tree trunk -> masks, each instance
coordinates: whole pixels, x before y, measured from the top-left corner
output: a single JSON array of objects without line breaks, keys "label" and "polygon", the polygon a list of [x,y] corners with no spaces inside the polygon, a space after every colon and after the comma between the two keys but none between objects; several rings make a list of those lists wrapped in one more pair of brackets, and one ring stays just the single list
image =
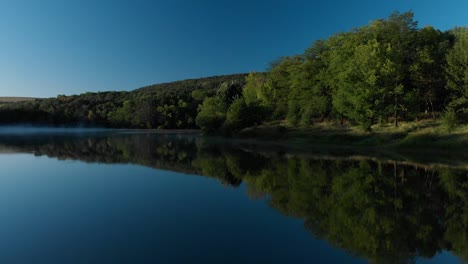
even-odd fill
[{"label": "tree trunk", "polygon": [[396,207],[397,193],[397,163],[398,162],[394,161],[394,201],[395,207],[394,207],[396,211]]},{"label": "tree trunk", "polygon": [[431,98],[433,98],[433,96],[432,81],[430,78],[429,83],[430,90],[429,95],[429,101],[431,109],[432,118],[435,119],[434,108],[433,103]]},{"label": "tree trunk", "polygon": [[398,127],[398,97],[395,93],[395,103],[394,110],[395,122],[394,120],[395,127]]},{"label": "tree trunk", "polygon": [[430,105],[431,109],[432,118],[435,119],[434,107],[432,101],[433,100],[429,100]]}]

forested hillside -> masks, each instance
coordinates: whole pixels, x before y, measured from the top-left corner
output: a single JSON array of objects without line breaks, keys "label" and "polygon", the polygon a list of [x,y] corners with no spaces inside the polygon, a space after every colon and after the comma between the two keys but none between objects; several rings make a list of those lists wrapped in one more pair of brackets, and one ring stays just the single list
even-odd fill
[{"label": "forested hillside", "polygon": [[16,103],[4,103],[0,105],[0,123],[29,123],[69,125],[83,124],[110,127],[149,128],[201,128],[207,132],[223,132],[228,134],[255,125],[273,121],[287,121],[292,127],[309,127],[324,120],[329,120],[356,125],[369,132],[374,124],[391,124],[398,126],[399,122],[426,119],[439,119],[450,129],[468,121],[468,27],[459,27],[443,32],[430,26],[419,28],[411,12],[392,14],[389,18],[376,20],[365,26],[334,35],[327,39],[315,41],[303,54],[281,58],[271,63],[267,72],[222,76],[182,81],[145,87],[131,92],[101,92]]},{"label": "forested hillside", "polygon": [[60,95],[55,98],[39,99],[32,101],[9,103],[0,103],[0,124],[22,124],[84,126],[120,127],[135,128],[162,128],[181,129],[196,128],[195,121],[198,105],[208,96],[215,96],[219,93],[240,93],[245,83],[246,74],[237,74],[235,75],[219,76],[160,84],[145,87],[129,92],[110,92],[88,93],[70,96]]},{"label": "forested hillside", "polygon": [[35,100],[35,98],[23,97],[0,97],[0,103],[11,102],[15,102],[28,101]]}]

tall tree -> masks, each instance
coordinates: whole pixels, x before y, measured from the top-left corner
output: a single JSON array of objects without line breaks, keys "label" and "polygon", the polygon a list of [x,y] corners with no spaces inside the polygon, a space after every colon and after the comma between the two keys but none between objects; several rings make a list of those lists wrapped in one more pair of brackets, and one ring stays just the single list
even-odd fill
[{"label": "tall tree", "polygon": [[209,97],[204,100],[202,105],[200,105],[198,114],[196,118],[196,124],[206,132],[213,132],[220,128],[224,122],[226,118],[226,113],[227,107],[221,98],[217,97]]},{"label": "tall tree", "polygon": [[457,116],[464,122],[468,122],[468,27],[459,27],[461,28],[456,28],[452,31],[455,37],[455,42],[452,49],[447,53],[447,65],[446,69],[447,83],[447,87],[452,95],[452,99],[449,105],[449,108],[456,112]]},{"label": "tall tree", "polygon": [[444,68],[446,64],[445,55],[449,46],[447,36],[440,31],[433,28],[434,27],[427,26],[418,31],[417,36],[417,40],[416,55],[412,64],[410,67],[410,75],[414,86],[419,96],[422,100],[423,108],[425,112],[430,112],[433,118],[435,118],[435,112],[440,110],[445,98],[445,89]]},{"label": "tall tree", "polygon": [[290,87],[291,91],[288,98],[288,119],[291,123],[295,124],[299,123],[304,126],[310,125],[312,118],[317,117],[323,118],[331,112],[331,92],[329,86],[325,83],[326,75],[326,64],[323,57],[326,50],[325,42],[320,40],[314,43],[310,49],[306,50],[304,55],[298,58],[302,62],[291,68]]},{"label": "tall tree", "polygon": [[395,123],[397,127],[400,113],[408,110],[410,103],[414,98],[414,93],[410,84],[410,80],[408,66],[414,58],[412,45],[416,30],[416,24],[413,20],[413,14],[409,12],[404,14],[396,13],[392,14],[388,20],[376,20],[369,26],[360,28],[348,33],[338,35],[331,38],[328,42],[330,52],[328,52],[329,70],[328,76],[332,76],[328,82],[333,89],[333,106],[337,112],[355,121],[368,130],[378,117],[380,118],[393,112]]},{"label": "tall tree", "polygon": [[295,56],[291,57],[283,57],[271,64],[271,69],[268,74],[268,78],[266,84],[271,92],[270,96],[270,100],[273,111],[273,117],[277,119],[284,119],[288,111],[288,96],[290,92],[291,84],[291,75],[295,70],[302,62],[301,56]]}]

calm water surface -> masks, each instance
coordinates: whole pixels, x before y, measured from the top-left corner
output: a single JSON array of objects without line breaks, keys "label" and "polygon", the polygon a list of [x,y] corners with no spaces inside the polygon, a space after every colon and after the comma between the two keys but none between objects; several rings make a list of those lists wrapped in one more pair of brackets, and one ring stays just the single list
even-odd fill
[{"label": "calm water surface", "polygon": [[0,136],[0,248],[0,263],[380,263],[464,263],[468,258],[468,177],[466,167],[442,163],[437,164],[398,159],[389,159],[339,153],[297,152],[264,146],[260,148],[242,143],[189,135],[111,132],[71,133],[5,133]]}]

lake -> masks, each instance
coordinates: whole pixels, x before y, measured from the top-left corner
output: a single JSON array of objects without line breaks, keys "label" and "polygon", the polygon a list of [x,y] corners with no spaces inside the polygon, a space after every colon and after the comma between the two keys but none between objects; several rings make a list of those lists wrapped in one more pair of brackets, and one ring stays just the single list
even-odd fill
[{"label": "lake", "polygon": [[403,155],[374,154],[340,149],[295,150],[266,144],[205,137],[195,134],[160,133],[96,130],[46,130],[25,132],[0,129],[0,165],[2,169],[0,181],[0,263],[300,263],[462,263],[468,260],[468,164],[453,162],[447,156],[414,158]]}]

